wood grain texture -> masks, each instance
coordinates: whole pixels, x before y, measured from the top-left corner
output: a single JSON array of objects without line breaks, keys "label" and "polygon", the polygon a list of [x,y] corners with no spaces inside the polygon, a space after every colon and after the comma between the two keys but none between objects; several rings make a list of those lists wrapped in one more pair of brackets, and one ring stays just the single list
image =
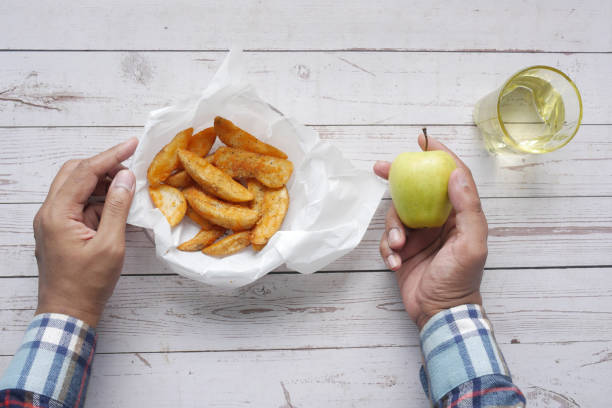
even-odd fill
[{"label": "wood grain texture", "polygon": [[[532,406],[604,407],[612,369],[612,274],[612,113],[610,67],[612,63],[612,3],[594,0],[501,2],[453,0],[350,2],[268,0],[264,2],[161,0],[55,2],[6,0],[0,3],[0,307],[0,373],[6,368],[36,305],[36,270],[31,222],[54,174],[65,159],[90,155],[140,132],[149,112],[200,92],[210,81],[231,46],[251,49],[245,55],[245,74],[266,100],[297,121],[315,126],[323,138],[333,142],[360,167],[369,168],[375,160],[389,160],[402,150],[416,150],[414,138],[422,124],[455,150],[474,171],[489,221],[489,268],[565,267],[561,269],[486,270],[482,288],[486,307],[513,374]],[[394,277],[379,259],[378,244],[390,200],[383,200],[362,243],[351,253],[326,268],[331,271],[355,271],[304,275],[275,273],[239,290],[219,290],[173,275],[156,260],[152,244],[141,229],[128,228],[125,272],[103,318],[87,406],[277,406],[288,408],[311,406],[358,407],[429,406],[418,382],[419,354],[417,332],[403,310]],[[568,73],[577,83],[584,99],[584,126],[569,147],[545,156],[493,159],[483,149],[471,116],[474,104],[521,67],[538,64],[552,65]]]},{"label": "wood grain texture", "polygon": [[[254,84],[263,98],[284,113],[305,124],[472,124],[472,110],[478,100],[501,85],[511,74],[526,66],[541,64],[552,65],[562,70],[575,80],[582,94],[584,105],[583,124],[612,124],[612,86],[608,67],[612,66],[612,54],[513,53],[509,54],[490,53],[316,52],[254,52],[245,54],[245,78]],[[209,83],[225,56],[226,52],[3,52],[0,68],[0,126],[99,125],[144,125],[149,112],[200,93]]]},{"label": "wood grain texture", "polygon": [[[221,352],[207,353],[147,353],[99,354],[95,357],[87,400],[87,407],[155,406],[160,407],[195,406],[234,407],[279,407],[283,408],[312,407],[429,407],[417,376],[421,357],[417,347],[394,347],[394,348]],[[503,345],[502,349],[516,382],[528,399],[530,407],[565,407],[569,408],[606,406],[608,402],[605,390],[609,385],[611,341],[562,345],[546,345],[519,344]],[[0,357],[0,373],[9,364],[9,357]]]},{"label": "wood grain texture", "polygon": [[[567,197],[518,199],[490,198],[481,200],[489,225],[489,255],[486,266],[492,268],[525,267],[590,266],[612,265],[612,197]],[[0,213],[0,258],[4,260],[0,272],[0,276],[31,276],[36,274],[36,263],[33,255],[34,245],[31,222],[40,204],[4,204]],[[386,270],[379,254],[379,241],[384,229],[384,217],[391,204],[391,200],[383,200],[379,206],[362,241],[355,250],[329,265],[324,270],[336,271],[355,270]],[[124,274],[152,274],[170,272],[156,260],[153,244],[140,228],[129,227],[126,237],[127,249]]]},{"label": "wood grain texture", "polygon": [[[488,197],[612,196],[612,125],[601,126],[585,125],[569,146],[553,153],[544,155],[506,156],[492,156],[485,149],[477,128],[473,126],[430,126],[427,131],[454,150],[471,169],[477,182],[481,196]],[[82,158],[94,155],[117,143],[142,134],[142,128],[52,128],[0,128],[0,138],[3,147],[0,151],[0,203],[42,202],[45,198],[51,181],[63,163],[72,158]],[[417,151],[416,137],[422,131],[420,126],[314,126],[321,138],[334,144],[359,168],[370,169],[376,160],[393,160],[401,151]]]},{"label": "wood grain texture", "polygon": [[589,0],[576,1],[510,2],[444,0],[412,1],[409,6],[400,0],[386,0],[374,2],[352,1],[340,4],[323,0],[311,1],[292,1],[290,6],[282,0],[261,2],[225,1],[222,8],[213,0],[194,2],[186,0],[171,2],[142,0],[126,2],[115,0],[102,3],[89,0],[77,4],[64,0],[50,3],[41,0],[26,2],[12,0],[2,2],[0,8],[0,26],[5,27],[0,43],[0,47],[8,49],[226,49],[233,44],[259,49],[329,49],[488,50],[607,51],[612,51],[612,30],[609,23],[612,8],[608,2]]},{"label": "wood grain texture", "polygon": [[[99,338],[98,353],[177,351],[206,351],[418,346],[416,328],[404,310],[393,273],[388,272],[363,273],[321,273],[308,276],[295,274],[271,274],[253,284],[236,290],[226,290],[203,285],[178,276],[122,276],[98,328]],[[612,281],[611,268],[587,269],[523,270],[502,270],[486,271],[482,291],[487,313],[494,325],[497,339],[500,343],[542,344],[605,341],[612,340]],[[1,355],[11,355],[17,347],[36,306],[36,278],[3,278],[0,287]]]}]

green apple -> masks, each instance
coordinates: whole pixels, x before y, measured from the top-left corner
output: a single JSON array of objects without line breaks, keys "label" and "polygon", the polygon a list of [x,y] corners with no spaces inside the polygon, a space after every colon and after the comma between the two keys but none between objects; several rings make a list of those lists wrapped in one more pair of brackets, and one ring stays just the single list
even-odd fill
[{"label": "green apple", "polygon": [[408,228],[440,227],[445,223],[452,208],[451,204],[448,198],[448,184],[451,173],[457,167],[451,155],[443,151],[436,150],[434,151],[412,152],[402,153],[396,157],[391,166],[389,174],[389,181],[391,196],[400,219]]}]

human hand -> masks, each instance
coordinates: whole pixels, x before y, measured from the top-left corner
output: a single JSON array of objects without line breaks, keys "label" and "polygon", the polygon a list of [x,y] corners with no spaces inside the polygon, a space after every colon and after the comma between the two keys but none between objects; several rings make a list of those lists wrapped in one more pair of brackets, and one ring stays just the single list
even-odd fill
[{"label": "human hand", "polygon": [[[428,150],[443,150],[452,155],[457,165],[449,178],[448,195],[453,209],[446,223],[440,228],[409,229],[402,224],[394,207],[391,207],[387,215],[385,229],[380,242],[380,252],[388,267],[396,273],[404,305],[411,318],[421,330],[430,317],[442,310],[464,304],[482,304],[480,286],[483,270],[487,255],[487,242],[488,226],[471,172],[463,162],[443,144],[428,136]],[[377,162],[374,166],[374,173],[387,180],[391,163],[387,162]],[[419,135],[419,144],[423,149],[425,145],[425,136]]]},{"label": "human hand", "polygon": [[[125,225],[135,187],[135,177],[132,172],[124,168],[121,163],[133,154],[138,143],[136,137],[88,159],[67,161],[62,167],[53,181],[46,199],[36,215],[33,223],[36,246],[35,253],[39,269],[38,304],[36,313],[63,313],[82,320],[95,328],[107,301],[111,295],[121,272],[125,250]],[[104,203],[90,202],[90,197],[106,195]]]}]

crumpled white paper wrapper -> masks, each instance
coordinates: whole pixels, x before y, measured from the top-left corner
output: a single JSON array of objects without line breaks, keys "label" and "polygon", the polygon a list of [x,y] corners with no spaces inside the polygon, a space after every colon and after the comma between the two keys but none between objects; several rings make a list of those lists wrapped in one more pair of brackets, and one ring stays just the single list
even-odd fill
[{"label": "crumpled white paper wrapper", "polygon": [[[277,110],[260,98],[253,87],[241,79],[244,66],[242,52],[231,51],[205,91],[201,94],[178,104],[151,112],[130,167],[136,176],[136,191],[127,222],[153,231],[157,256],[176,273],[208,284],[227,287],[237,287],[253,282],[284,263],[288,268],[303,273],[313,273],[354,249],[362,238],[378,205],[386,186],[369,171],[358,170],[331,144],[320,140],[315,132],[284,116]],[[290,206],[282,227],[258,254],[250,247],[236,254],[223,258],[208,257],[201,252],[185,252],[175,249],[179,244],[192,238],[200,228],[187,217],[172,230],[161,212],[153,206],[149,196],[146,175],[149,164],[158,151],[177,133],[183,129],[193,127],[195,132],[211,126],[216,115],[225,117],[262,140],[285,151],[294,165],[294,172],[287,185],[290,197]],[[213,150],[220,144],[217,140]]]}]

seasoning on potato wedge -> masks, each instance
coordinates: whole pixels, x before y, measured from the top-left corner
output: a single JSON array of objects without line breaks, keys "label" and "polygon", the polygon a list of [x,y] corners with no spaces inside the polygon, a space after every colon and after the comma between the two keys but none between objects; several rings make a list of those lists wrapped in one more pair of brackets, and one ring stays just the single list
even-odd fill
[{"label": "seasoning on potato wedge", "polygon": [[247,182],[247,189],[253,194],[254,198],[250,203],[249,207],[257,212],[258,216],[261,216],[262,212],[263,203],[265,190],[266,189],[260,182],[255,179],[249,179]]},{"label": "seasoning on potato wedge", "polygon": [[163,182],[180,166],[180,162],[177,153],[179,149],[186,149],[188,145],[193,132],[193,128],[189,128],[180,132],[173,138],[171,142],[164,146],[157,154],[149,166],[147,173],[147,177],[148,181],[151,186],[157,186]]},{"label": "seasoning on potato wedge", "polygon": [[198,232],[193,238],[179,245],[177,248],[182,251],[187,251],[191,252],[195,251],[199,251],[210,245],[225,233],[224,229],[220,228],[213,227],[212,229],[203,229]]},{"label": "seasoning on potato wedge", "polygon": [[[176,247],[182,251],[200,251],[211,256],[220,257],[233,254],[250,245],[257,251],[263,249],[274,233],[280,229],[288,209],[289,195],[285,186],[293,173],[293,163],[287,159],[287,155],[275,147],[263,142],[222,117],[215,117],[214,125],[194,134],[192,127],[181,131],[156,154],[148,169],[149,192],[155,207],[159,208],[171,226],[176,226],[186,215],[202,229],[193,237]],[[211,153],[217,137],[229,147],[222,147]],[[231,235],[223,237],[228,229],[233,230]]]},{"label": "seasoning on potato wedge", "polygon": [[249,231],[243,231],[228,236],[203,249],[202,252],[210,256],[221,257],[233,254],[245,248],[250,245]]},{"label": "seasoning on potato wedge", "polygon": [[166,218],[171,227],[177,225],[183,218],[187,209],[187,204],[185,198],[181,192],[181,191],[173,187],[166,185],[160,185],[156,187],[149,186],[149,190],[150,196],[154,204],[162,213]]},{"label": "seasoning on potato wedge", "polygon": [[201,157],[203,157],[207,155],[212,147],[216,139],[216,132],[214,127],[209,127],[193,135],[190,140],[187,149]]},{"label": "seasoning on potato wedge", "polygon": [[221,117],[217,116],[214,121],[214,128],[219,139],[228,146],[266,155],[277,157],[283,159],[287,159],[287,155],[280,150],[259,140],[254,136],[236,126],[230,121]]},{"label": "seasoning on potato wedge", "polygon": [[267,187],[274,188],[279,188],[283,186],[288,182],[293,170],[293,164],[287,160],[234,148],[226,147],[220,147],[215,153],[212,161],[215,166],[235,178],[255,178]]},{"label": "seasoning on potato wedge", "polygon": [[186,214],[186,216],[196,223],[203,229],[212,229],[215,225],[210,222],[204,218],[195,211],[192,208],[188,206]]},{"label": "seasoning on potato wedge", "polygon": [[214,224],[236,231],[242,231],[250,229],[257,221],[259,217],[256,211],[245,206],[225,202],[217,199],[194,187],[189,187],[182,192],[191,207],[201,216]]},{"label": "seasoning on potato wedge", "polygon": [[287,212],[289,203],[289,195],[286,187],[273,190],[271,189],[265,190],[262,208],[262,215],[251,232],[250,239],[254,245],[265,245],[268,241],[280,228]]},{"label": "seasoning on potato wedge", "polygon": [[185,170],[182,170],[170,176],[166,179],[165,183],[173,187],[178,188],[185,188],[190,186],[194,184],[193,180]]},{"label": "seasoning on potato wedge", "polygon": [[232,202],[243,202],[253,200],[253,194],[239,183],[235,181],[226,173],[220,170],[206,160],[187,150],[180,149],[178,153],[179,158],[185,169],[192,179],[201,186],[203,190],[219,198]]}]

